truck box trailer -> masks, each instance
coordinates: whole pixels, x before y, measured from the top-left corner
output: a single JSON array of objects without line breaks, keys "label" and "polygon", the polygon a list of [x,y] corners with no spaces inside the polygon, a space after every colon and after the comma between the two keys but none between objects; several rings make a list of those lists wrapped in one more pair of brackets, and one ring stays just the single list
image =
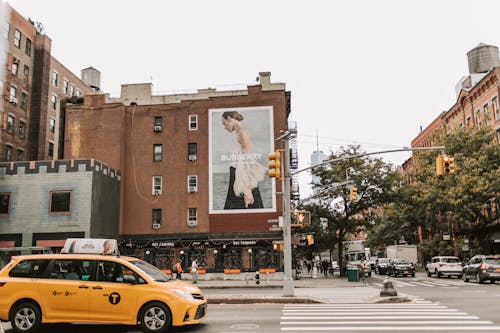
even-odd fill
[{"label": "truck box trailer", "polygon": [[391,245],[387,246],[386,252],[387,254],[387,258],[391,258],[393,259],[397,258],[401,259],[405,259],[412,263],[416,266],[418,259],[418,252],[417,245],[408,245],[400,244],[398,245]]}]

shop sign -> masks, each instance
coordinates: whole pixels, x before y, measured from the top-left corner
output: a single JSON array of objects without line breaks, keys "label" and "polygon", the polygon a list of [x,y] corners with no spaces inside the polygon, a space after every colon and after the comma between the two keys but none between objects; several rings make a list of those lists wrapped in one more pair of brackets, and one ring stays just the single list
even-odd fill
[{"label": "shop sign", "polygon": [[233,241],[232,244],[234,246],[241,246],[256,245],[256,240],[239,240],[237,241]]},{"label": "shop sign", "polygon": [[151,245],[153,247],[175,247],[175,244],[172,242],[152,242]]}]

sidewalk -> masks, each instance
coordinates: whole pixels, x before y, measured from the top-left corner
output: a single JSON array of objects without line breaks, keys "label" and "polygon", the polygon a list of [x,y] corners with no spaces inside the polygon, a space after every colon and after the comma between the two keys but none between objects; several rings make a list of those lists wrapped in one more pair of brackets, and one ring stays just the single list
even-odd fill
[{"label": "sidewalk", "polygon": [[411,302],[412,298],[407,295],[398,292],[398,296],[392,297],[380,297],[380,289],[364,286],[362,282],[349,282],[346,277],[335,276],[312,278],[308,277],[293,281],[294,296],[283,296],[283,280],[264,277],[260,279],[260,283],[257,285],[255,279],[251,280],[199,280],[198,285],[210,303],[225,303],[234,304],[257,303],[363,303],[386,302]]}]

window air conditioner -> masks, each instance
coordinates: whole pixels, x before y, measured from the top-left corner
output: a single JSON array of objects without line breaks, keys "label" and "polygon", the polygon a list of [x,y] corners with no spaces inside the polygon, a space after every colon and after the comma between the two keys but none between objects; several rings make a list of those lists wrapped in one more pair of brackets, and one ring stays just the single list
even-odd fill
[{"label": "window air conditioner", "polygon": [[197,225],[197,221],[192,220],[188,220],[187,223],[188,226],[191,227],[195,227]]},{"label": "window air conditioner", "polygon": [[156,230],[159,229],[160,229],[161,225],[162,224],[157,223],[153,223],[152,226],[152,228]]},{"label": "window air conditioner", "polygon": [[196,161],[197,160],[197,156],[195,155],[189,155],[188,158],[189,161]]},{"label": "window air conditioner", "polygon": [[197,192],[197,186],[189,186],[188,189],[189,192],[192,193]]},{"label": "window air conditioner", "polygon": [[154,127],[154,131],[157,132],[163,131],[162,130],[162,126],[158,125],[155,125]]},{"label": "window air conditioner", "polygon": [[18,103],[18,99],[16,97],[12,96],[10,96],[10,103],[15,104],[17,104]]},{"label": "window air conditioner", "polygon": [[161,193],[161,189],[154,189],[153,194],[154,195],[160,195]]}]

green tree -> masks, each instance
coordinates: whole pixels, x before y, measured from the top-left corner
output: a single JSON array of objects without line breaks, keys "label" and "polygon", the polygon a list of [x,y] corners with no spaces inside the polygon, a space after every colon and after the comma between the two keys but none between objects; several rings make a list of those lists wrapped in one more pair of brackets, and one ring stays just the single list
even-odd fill
[{"label": "green tree", "polygon": [[[349,234],[357,234],[371,225],[374,221],[374,211],[386,203],[393,202],[400,185],[400,175],[391,164],[385,163],[381,159],[364,156],[359,157],[362,153],[358,146],[349,146],[329,155],[329,160],[338,160],[313,169],[313,173],[318,176],[320,180],[319,184],[315,184],[313,188],[321,193],[320,203],[316,204],[317,208],[309,207],[312,212],[317,211],[310,228],[316,228],[315,243],[318,242],[317,250],[338,247],[338,260],[340,267],[344,268],[344,258],[342,242],[346,240]],[[346,181],[346,176],[357,189],[357,199],[350,202],[348,186],[336,186],[338,184]],[[319,220],[322,216],[327,221],[326,228],[320,228]]]}]

